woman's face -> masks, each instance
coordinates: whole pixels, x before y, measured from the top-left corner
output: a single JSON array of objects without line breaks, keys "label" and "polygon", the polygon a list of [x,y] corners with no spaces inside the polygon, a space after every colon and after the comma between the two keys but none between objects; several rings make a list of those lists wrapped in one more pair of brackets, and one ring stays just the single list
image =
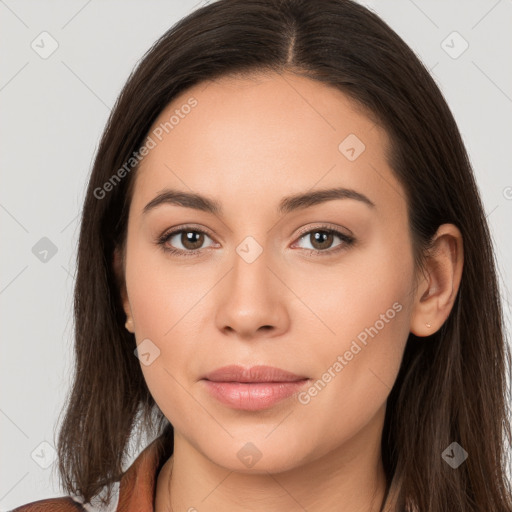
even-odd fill
[{"label": "woman's face", "polygon": [[[414,267],[404,191],[386,161],[386,132],[363,114],[338,90],[305,78],[276,74],[245,79],[227,78],[200,84],[181,94],[163,111],[151,129],[147,153],[138,171],[129,216],[125,266],[126,294],[124,300],[127,317],[132,319],[144,377],[156,403],[175,428],[176,443],[183,443],[215,463],[228,469],[276,472],[291,469],[335,450],[353,458],[360,447],[381,438],[386,401],[397,375],[409,331],[413,301]],[[213,383],[204,378],[214,370],[230,365],[275,367],[296,375],[294,384],[260,383],[265,379],[281,381],[279,374],[252,373],[253,383]],[[214,212],[202,207],[206,202],[184,198],[190,194],[201,196],[218,206]],[[341,189],[335,194],[308,196],[332,189]],[[167,191],[167,199],[149,203]],[[181,199],[169,199],[181,192]]]}]

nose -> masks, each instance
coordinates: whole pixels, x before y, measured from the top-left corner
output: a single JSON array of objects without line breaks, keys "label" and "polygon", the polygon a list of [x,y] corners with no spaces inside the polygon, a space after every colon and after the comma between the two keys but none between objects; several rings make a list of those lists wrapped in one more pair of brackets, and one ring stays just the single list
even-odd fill
[{"label": "nose", "polygon": [[216,322],[217,328],[227,335],[246,340],[261,338],[275,337],[287,330],[289,326],[289,313],[286,307],[286,302],[289,291],[283,282],[283,278],[279,279],[279,271],[276,266],[270,263],[264,250],[255,261],[249,262],[237,254],[234,258],[233,266],[224,279],[219,290],[218,303],[216,310]]}]

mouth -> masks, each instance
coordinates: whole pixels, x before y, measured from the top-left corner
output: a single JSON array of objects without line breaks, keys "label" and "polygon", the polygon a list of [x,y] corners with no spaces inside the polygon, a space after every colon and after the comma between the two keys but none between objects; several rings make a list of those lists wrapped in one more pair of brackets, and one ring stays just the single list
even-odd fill
[{"label": "mouth", "polygon": [[217,369],[207,374],[201,379],[210,395],[223,404],[236,409],[251,411],[267,409],[279,402],[297,393],[310,381],[308,377],[292,373],[279,368],[261,365],[246,368],[236,365],[232,365]]},{"label": "mouth", "polygon": [[252,383],[277,382],[293,382],[306,379],[309,377],[294,374],[276,367],[261,365],[254,366],[249,368],[245,368],[239,365],[230,365],[215,370],[203,376],[203,379],[213,382],[229,382]]}]

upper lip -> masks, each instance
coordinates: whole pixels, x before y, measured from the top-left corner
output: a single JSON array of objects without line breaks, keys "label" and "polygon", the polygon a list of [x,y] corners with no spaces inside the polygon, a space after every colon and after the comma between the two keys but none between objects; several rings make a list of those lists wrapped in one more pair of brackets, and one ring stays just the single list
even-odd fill
[{"label": "upper lip", "polygon": [[244,383],[255,382],[292,382],[307,379],[307,377],[298,375],[279,368],[263,365],[258,365],[247,368],[239,365],[229,365],[217,369],[205,375],[203,379],[216,382],[240,382]]}]

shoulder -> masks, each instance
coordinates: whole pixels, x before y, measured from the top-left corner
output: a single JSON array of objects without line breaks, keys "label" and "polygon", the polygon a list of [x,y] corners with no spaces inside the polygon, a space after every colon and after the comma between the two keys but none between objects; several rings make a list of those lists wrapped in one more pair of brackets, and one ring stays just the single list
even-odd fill
[{"label": "shoulder", "polygon": [[25,504],[10,511],[11,512],[86,512],[86,509],[78,502],[69,497],[58,497],[60,498],[55,498],[40,500]]}]

